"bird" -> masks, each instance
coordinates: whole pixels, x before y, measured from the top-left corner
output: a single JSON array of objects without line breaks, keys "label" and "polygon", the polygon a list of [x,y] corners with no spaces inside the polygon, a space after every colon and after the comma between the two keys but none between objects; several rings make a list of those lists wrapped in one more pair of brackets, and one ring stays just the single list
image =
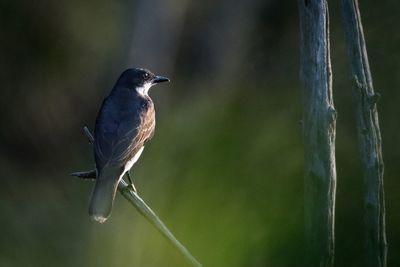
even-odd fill
[{"label": "bird", "polygon": [[140,157],[147,142],[153,137],[155,129],[155,113],[154,104],[148,93],[150,88],[154,85],[164,82],[170,82],[168,78],[156,75],[146,69],[140,68],[131,68],[126,70],[122,73],[108,96],[105,98],[99,111],[95,122],[93,147],[96,169],[96,180],[90,202],[89,209],[89,214],[92,219],[100,223],[104,223],[109,217],[112,210],[118,184],[125,174],[127,174],[130,186],[136,191],[129,173],[130,170]]}]

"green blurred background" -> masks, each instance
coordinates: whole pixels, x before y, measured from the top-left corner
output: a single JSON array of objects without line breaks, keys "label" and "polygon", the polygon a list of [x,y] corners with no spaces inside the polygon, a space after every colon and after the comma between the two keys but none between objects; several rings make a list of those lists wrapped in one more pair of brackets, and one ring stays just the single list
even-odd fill
[{"label": "green blurred background", "polygon": [[[127,67],[140,66],[171,78],[172,83],[154,88],[151,92],[158,112],[156,134],[132,172],[141,195],[204,266],[232,267],[285,266],[304,266],[303,207],[303,152],[300,120],[302,116],[301,93],[298,80],[299,58],[299,34],[296,1],[261,0],[215,1],[162,0],[120,1],[93,0],[27,1],[1,0],[0,5],[0,77],[1,81],[0,116],[2,127],[0,134],[0,228],[0,266],[187,266],[185,259],[141,216],[121,197],[117,197],[112,217],[103,226],[91,222],[87,213],[92,184],[67,175],[72,171],[90,169],[93,165],[92,152],[82,132],[83,125],[93,128],[95,117],[101,103],[122,71]],[[385,185],[387,210],[388,266],[400,266],[400,174],[399,124],[400,46],[400,2],[395,0],[379,2],[369,0],[360,2],[371,67],[376,89],[382,96],[379,107],[385,165]],[[330,1],[331,37],[335,104],[339,114],[337,125],[337,147],[336,266],[364,266],[362,184],[350,80],[338,1]]]}]

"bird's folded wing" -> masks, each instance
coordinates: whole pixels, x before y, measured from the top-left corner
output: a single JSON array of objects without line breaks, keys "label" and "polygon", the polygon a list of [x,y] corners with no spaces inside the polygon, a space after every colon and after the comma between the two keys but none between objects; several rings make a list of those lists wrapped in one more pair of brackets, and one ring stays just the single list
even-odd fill
[{"label": "bird's folded wing", "polygon": [[126,113],[122,113],[116,109],[113,110],[110,103],[105,100],[101,111],[96,121],[94,150],[97,168],[102,169],[106,166],[111,166],[122,167],[129,158],[128,158],[133,149],[140,149],[135,147],[136,140],[140,132],[141,118],[136,112]]}]

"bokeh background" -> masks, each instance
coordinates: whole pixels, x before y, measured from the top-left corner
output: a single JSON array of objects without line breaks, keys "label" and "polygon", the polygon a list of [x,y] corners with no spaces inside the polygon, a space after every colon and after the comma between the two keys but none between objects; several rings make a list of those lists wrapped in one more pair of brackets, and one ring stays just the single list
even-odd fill
[{"label": "bokeh background", "polygon": [[[23,1],[1,0],[0,5],[0,122],[0,266],[188,266],[184,258],[141,216],[121,196],[117,196],[112,217],[103,226],[91,222],[87,213],[93,183],[67,176],[73,171],[93,168],[92,152],[81,130],[85,124],[92,128],[101,102],[125,67],[140,66],[171,78],[172,82],[152,89],[151,94],[158,112],[156,134],[132,172],[140,194],[177,236],[204,265],[221,267],[304,266],[303,207],[303,154],[301,130],[301,91],[298,80],[299,58],[299,32],[296,1],[261,0],[213,1],[166,0],[118,1],[97,0]],[[395,0],[379,2],[367,0],[360,3],[371,67],[376,89],[382,96],[379,106],[383,145],[389,251],[388,266],[400,266],[400,151],[399,146],[400,26],[400,2]],[[364,266],[362,185],[349,70],[338,1],[330,1],[331,37],[335,104],[339,114],[337,125],[337,149],[336,266]]]}]

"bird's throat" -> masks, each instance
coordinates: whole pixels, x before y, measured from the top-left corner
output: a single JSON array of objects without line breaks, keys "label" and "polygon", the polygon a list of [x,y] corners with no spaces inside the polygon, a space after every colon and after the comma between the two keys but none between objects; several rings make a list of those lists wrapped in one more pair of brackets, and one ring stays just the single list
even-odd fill
[{"label": "bird's throat", "polygon": [[150,88],[153,85],[150,83],[145,83],[144,85],[140,87],[136,87],[136,90],[138,94],[144,96],[148,96],[148,92]]}]

